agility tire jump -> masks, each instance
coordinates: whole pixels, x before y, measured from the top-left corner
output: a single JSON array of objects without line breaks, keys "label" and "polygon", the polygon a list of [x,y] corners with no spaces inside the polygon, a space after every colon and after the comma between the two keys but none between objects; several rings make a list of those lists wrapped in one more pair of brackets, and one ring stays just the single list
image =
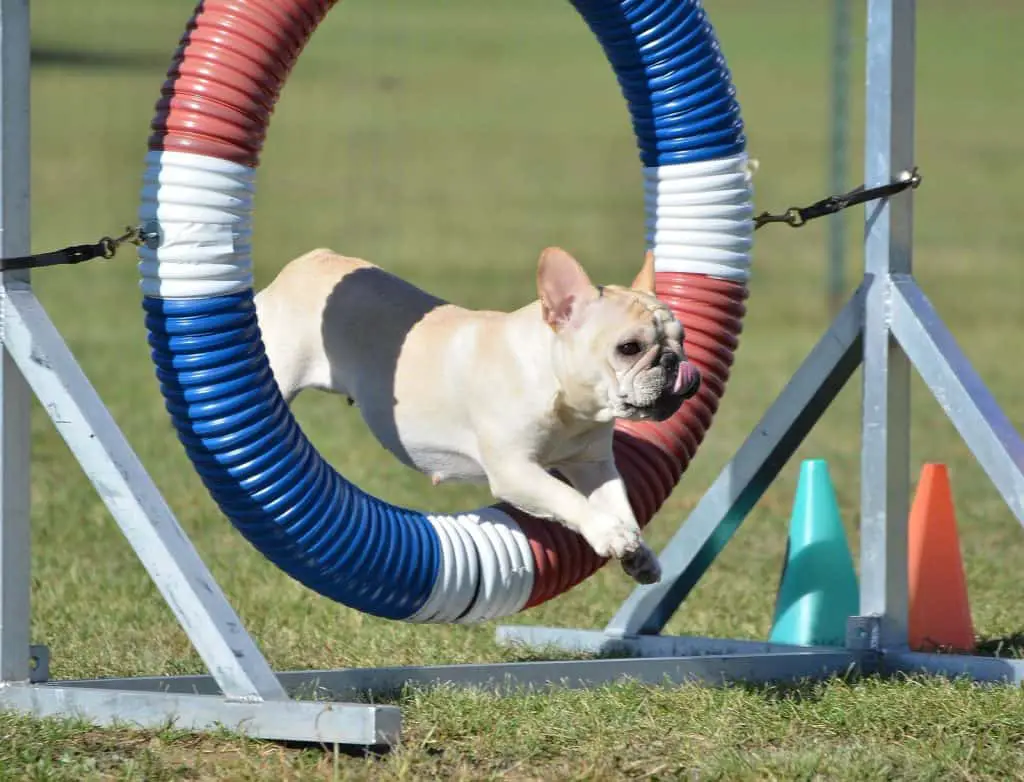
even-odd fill
[{"label": "agility tire jump", "polygon": [[[418,622],[474,622],[510,615],[566,592],[604,564],[578,535],[555,523],[534,519],[501,505],[455,515],[428,514],[391,505],[360,490],[329,466],[303,434],[278,390],[265,355],[254,307],[251,241],[255,171],[273,108],[290,70],[310,36],[337,0],[202,0],[188,23],[155,106],[139,218],[155,238],[140,250],[139,264],[149,342],[161,390],[178,436],[208,490],[240,533],[268,559],[306,586],[338,602],[375,616]],[[618,423],[614,451],[640,524],[646,525],[675,487],[710,425],[726,386],[745,310],[753,226],[752,197],[740,110],[724,58],[699,0],[576,0],[573,4],[600,42],[628,102],[642,162],[648,243],[656,257],[657,295],[671,307],[685,327],[687,353],[704,376],[700,392],[663,423]]]}]

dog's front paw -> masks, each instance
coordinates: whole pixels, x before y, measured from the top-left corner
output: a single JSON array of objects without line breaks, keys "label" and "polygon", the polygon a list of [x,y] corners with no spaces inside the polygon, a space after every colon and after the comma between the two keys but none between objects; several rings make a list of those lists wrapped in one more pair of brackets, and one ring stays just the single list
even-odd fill
[{"label": "dog's front paw", "polygon": [[596,512],[591,515],[581,533],[595,552],[602,557],[613,557],[620,560],[629,555],[638,551],[642,544],[639,527],[634,523],[629,523],[607,513]]},{"label": "dog's front paw", "polygon": [[643,584],[653,584],[661,580],[661,568],[660,563],[654,551],[641,541],[640,546],[636,551],[628,554],[621,559],[621,565],[624,571],[638,583]]}]

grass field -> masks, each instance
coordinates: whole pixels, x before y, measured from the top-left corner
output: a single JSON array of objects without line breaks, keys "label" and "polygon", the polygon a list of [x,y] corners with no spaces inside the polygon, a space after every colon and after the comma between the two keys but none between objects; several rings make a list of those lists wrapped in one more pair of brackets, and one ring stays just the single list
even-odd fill
[{"label": "grass field", "polygon": [[[603,282],[630,280],[643,242],[638,164],[623,103],[599,49],[567,3],[533,0],[351,2],[337,7],[303,55],[279,105],[261,167],[256,229],[257,281],[265,284],[286,260],[318,244],[369,257],[441,295],[472,306],[510,308],[531,299],[535,255],[548,243],[570,247]],[[797,690],[616,687],[503,699],[472,692],[413,693],[403,700],[405,743],[386,758],[355,757],[222,737],[106,730],[0,715],[0,779],[491,779],[1024,779],[1024,692],[925,680],[810,685]],[[1015,87],[1024,79],[1024,6],[1004,0],[919,3],[918,160],[925,180],[915,199],[918,278],[1014,422],[1024,422],[1020,333],[1024,327],[1023,104]],[[493,643],[494,627],[420,627],[375,620],[321,599],[280,574],[246,544],[216,510],[173,436],[153,378],[145,341],[134,265],[127,254],[116,262],[36,274],[40,297],[275,669],[505,660],[516,654]],[[95,239],[134,220],[149,119],[167,63],[191,7],[191,0],[42,0],[33,6],[33,248],[40,250]],[[201,664],[41,408],[33,411],[33,641],[51,646],[53,678],[200,672]],[[707,0],[743,102],[752,155],[760,159],[756,206],[773,210],[819,198],[826,182],[828,99],[828,3],[805,0]],[[758,233],[749,315],[730,389],[701,453],[647,536],[661,545],[700,496],[827,325],[823,224],[796,232],[781,228]],[[667,632],[766,638],[799,457],[828,458],[852,543],[857,547],[859,388],[856,377],[669,626]],[[913,471],[926,460],[950,466],[977,633],[988,640],[1024,632],[1021,530],[934,402],[918,383],[914,389]],[[449,511],[489,501],[482,490],[431,485],[388,458],[340,399],[310,393],[295,409],[325,456],[362,487],[397,503]],[[571,627],[601,627],[631,588],[619,568],[607,568],[569,594],[510,621]],[[862,11],[858,2],[851,172],[860,176]],[[857,274],[860,210],[850,219],[851,287]]]}]

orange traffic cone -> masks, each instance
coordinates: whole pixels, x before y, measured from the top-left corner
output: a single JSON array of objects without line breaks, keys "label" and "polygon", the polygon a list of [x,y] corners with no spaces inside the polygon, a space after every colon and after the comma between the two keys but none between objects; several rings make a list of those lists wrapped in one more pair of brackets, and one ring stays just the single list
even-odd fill
[{"label": "orange traffic cone", "polygon": [[909,644],[911,649],[919,651],[933,651],[938,648],[951,651],[969,652],[975,649],[975,639],[959,542],[954,507],[947,469],[943,464],[925,464],[922,470],[910,515],[908,532]]}]

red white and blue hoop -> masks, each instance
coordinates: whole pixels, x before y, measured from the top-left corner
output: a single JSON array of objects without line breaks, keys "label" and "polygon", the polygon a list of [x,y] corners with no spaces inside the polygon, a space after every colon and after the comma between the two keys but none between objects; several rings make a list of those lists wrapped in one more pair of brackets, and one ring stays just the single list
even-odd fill
[{"label": "red white and blue hoop", "polygon": [[[328,465],[303,434],[280,394],[268,367],[254,310],[251,244],[255,169],[275,102],[299,53],[336,0],[203,0],[190,20],[165,81],[152,126],[139,218],[155,238],[140,250],[141,283],[152,355],[168,411],[192,462],[225,515],[260,552],[294,578],[327,597],[376,616],[419,622],[472,622],[510,615],[567,591],[604,564],[576,533],[498,505],[451,516],[398,508],[363,492]],[[619,423],[615,436],[615,454],[641,525],[648,522],[672,491],[711,424],[727,382],[744,315],[753,228],[752,196],[740,110],[725,62],[700,0],[574,0],[573,4],[599,40],[617,76],[631,114],[643,168],[648,247],[654,248],[658,296],[674,310],[686,329],[686,351],[703,375],[701,390],[664,423]]]}]

